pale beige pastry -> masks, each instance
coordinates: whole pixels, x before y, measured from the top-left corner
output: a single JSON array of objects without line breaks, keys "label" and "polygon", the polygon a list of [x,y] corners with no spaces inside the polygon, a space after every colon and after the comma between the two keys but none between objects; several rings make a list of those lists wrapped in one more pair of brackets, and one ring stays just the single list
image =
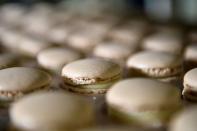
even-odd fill
[{"label": "pale beige pastry", "polygon": [[185,109],[176,115],[171,122],[169,127],[169,131],[196,131],[197,127],[197,106],[191,106],[193,107],[189,107]]},{"label": "pale beige pastry", "polygon": [[69,63],[79,59],[82,58],[82,54],[78,52],[68,48],[52,47],[54,48],[49,48],[42,51],[38,54],[37,58],[38,62],[40,65],[42,67],[51,71],[55,73],[57,73],[59,74],[64,66]]},{"label": "pale beige pastry", "polygon": [[184,76],[184,80],[183,82],[184,88],[182,92],[184,98],[188,100],[195,101],[197,101],[197,68],[196,68],[189,70]]},{"label": "pale beige pastry", "polygon": [[124,65],[128,57],[136,51],[136,49],[131,49],[124,45],[118,43],[112,42],[106,42],[101,44],[100,44],[95,47],[93,51],[93,55],[97,57],[103,58],[109,60],[110,60],[117,63],[121,65]]},{"label": "pale beige pastry", "polygon": [[116,120],[125,123],[129,124],[145,126],[150,127],[157,127],[162,126],[167,124],[171,118],[173,114],[181,108],[181,95],[178,88],[177,87],[170,84],[161,82],[153,79],[145,78],[132,78],[134,79],[129,79],[123,80],[113,85],[107,93],[106,97],[106,101],[108,108],[108,112],[110,116],[111,117]]},{"label": "pale beige pastry", "polygon": [[20,40],[20,43],[18,48],[20,53],[26,56],[31,57],[36,57],[39,52],[47,48],[52,46],[52,44],[42,39],[35,38],[27,36],[24,36],[26,37],[22,37],[24,38]]},{"label": "pale beige pastry", "polygon": [[174,54],[179,55],[182,53],[183,49],[183,42],[181,37],[179,36],[175,36],[177,35],[162,32],[158,32],[158,33],[153,34],[149,36],[143,40],[142,48],[145,50],[149,50],[163,52],[170,53]]},{"label": "pale beige pastry", "polygon": [[188,45],[185,50],[184,56],[185,68],[187,70],[189,70],[193,68],[197,67],[197,45],[195,44],[190,44],[192,45]]},{"label": "pale beige pastry", "polygon": [[75,95],[66,93],[58,92],[36,92],[38,93],[33,93],[24,97],[13,103],[9,111],[12,126],[17,129],[20,130],[25,131],[29,130],[34,131],[72,131],[80,128],[89,126],[93,124],[94,120],[94,116],[93,105],[87,101],[82,97]]},{"label": "pale beige pastry", "polygon": [[135,76],[139,76],[155,78],[164,81],[168,81],[168,79],[170,83],[172,81],[176,81],[180,80],[183,70],[182,66],[182,62],[181,58],[176,55],[171,54],[162,52],[148,51],[143,51],[130,56],[127,62],[127,66],[129,71],[129,75],[134,77]]},{"label": "pale beige pastry", "polygon": [[37,90],[48,89],[49,89],[52,78],[51,77],[48,73],[45,72],[34,68],[24,67],[11,67],[13,68],[8,68],[0,70],[0,99],[1,101],[12,100],[16,99],[24,95],[32,92]]},{"label": "pale beige pastry", "polygon": [[119,65],[112,62],[101,59],[94,58],[90,58],[88,59],[84,59],[75,61],[68,64],[63,67],[62,72],[62,77],[64,81],[64,86],[61,86],[65,89],[67,89],[71,91],[80,93],[85,94],[102,94],[106,92],[111,86],[121,78],[121,73],[122,73],[121,69]]}]

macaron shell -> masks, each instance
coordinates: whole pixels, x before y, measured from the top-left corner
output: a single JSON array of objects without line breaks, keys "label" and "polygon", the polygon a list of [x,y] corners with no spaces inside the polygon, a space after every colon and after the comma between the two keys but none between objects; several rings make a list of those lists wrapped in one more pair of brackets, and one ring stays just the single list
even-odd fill
[{"label": "macaron shell", "polygon": [[197,108],[196,106],[192,106],[192,107],[187,108],[175,116],[173,120],[171,122],[169,127],[169,131],[196,131],[197,125],[196,123],[197,119]]},{"label": "macaron shell", "polygon": [[0,90],[3,91],[25,91],[23,92],[29,91],[40,88],[44,86],[46,86],[50,84],[52,78],[51,77],[49,74],[37,69],[25,67],[12,67],[14,68],[9,68],[1,70],[0,71]]},{"label": "macaron shell", "polygon": [[70,49],[56,48],[51,48],[44,50],[39,53],[37,57],[38,61],[40,64],[42,66],[50,69],[61,70],[62,67],[66,64],[73,61],[78,59],[81,58],[81,54],[77,52]]},{"label": "macaron shell", "polygon": [[187,47],[185,53],[185,60],[190,60],[197,61],[197,45],[191,45]]},{"label": "macaron shell", "polygon": [[79,79],[79,83],[83,84],[83,82],[87,84],[89,83],[86,83],[86,79],[90,79],[89,84],[92,83],[94,83],[98,81],[105,81],[110,79],[121,75],[121,68],[116,64],[105,60],[99,59],[82,59],[84,60],[79,60],[66,65],[63,69],[62,72],[62,77],[66,77],[72,79]]},{"label": "macaron shell", "polygon": [[196,80],[197,76],[197,68],[193,69],[187,72],[184,77],[184,85],[189,85],[191,88],[191,90],[196,91],[197,91],[197,78]]},{"label": "macaron shell", "polygon": [[135,78],[131,79],[128,79],[121,81],[117,83],[107,92],[106,99],[108,104],[113,106],[118,106],[122,108],[121,106],[125,106],[130,110],[148,110],[154,108],[152,109],[168,108],[169,106],[174,107],[180,104],[180,94],[178,89],[174,86],[170,84],[166,83],[165,83],[151,79],[145,78]]},{"label": "macaron shell", "polygon": [[178,37],[173,35],[169,35],[164,33],[157,33],[149,37],[147,37],[144,41],[143,48],[148,50],[152,50],[164,52],[176,54],[177,52],[178,54],[181,53],[182,47],[183,47],[182,43],[181,38]]},{"label": "macaron shell", "polygon": [[93,110],[91,104],[88,104],[83,98],[73,95],[60,92],[40,92],[38,93],[34,93],[28,96],[24,97],[13,104],[10,110],[10,112],[11,120],[14,126],[20,129],[29,130],[34,130],[55,131],[62,131],[77,128],[83,127],[93,122]]},{"label": "macaron shell", "polygon": [[132,67],[145,68],[167,68],[172,67],[176,68],[177,66],[181,66],[181,59],[174,55],[166,53],[159,52],[147,51],[143,51],[138,53],[134,55],[133,55],[128,59],[127,64],[128,67]]},{"label": "macaron shell", "polygon": [[133,50],[129,48],[126,46],[120,44],[112,43],[107,43],[105,44],[99,44],[99,45],[95,47],[94,51],[94,55],[100,57],[112,59],[119,60],[125,60],[129,55],[135,51],[135,49],[133,49]]}]

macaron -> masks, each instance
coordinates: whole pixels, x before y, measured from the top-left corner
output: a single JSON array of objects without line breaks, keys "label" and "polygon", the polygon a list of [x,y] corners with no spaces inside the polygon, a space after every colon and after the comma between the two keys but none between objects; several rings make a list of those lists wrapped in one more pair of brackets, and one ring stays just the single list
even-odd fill
[{"label": "macaron", "polygon": [[71,91],[76,92],[83,94],[102,94],[106,92],[111,86],[121,78],[121,69],[119,65],[112,62],[101,59],[93,58],[87,58],[89,59],[84,59],[75,61],[68,64],[63,67],[62,72],[62,77],[64,82],[64,86],[61,86],[65,89],[67,89]]},{"label": "macaron", "polygon": [[169,126],[169,131],[196,131],[197,127],[197,106],[193,106],[195,105],[192,106],[187,108],[182,111],[176,115],[175,116],[171,122]]},{"label": "macaron", "polygon": [[161,82],[153,79],[145,78],[131,78],[133,79],[129,79],[123,80],[113,85],[107,93],[106,96],[106,100],[108,112],[109,116],[113,119],[127,124],[149,127],[158,127],[166,125],[174,113],[181,108],[181,95],[178,88],[177,87],[170,84]]},{"label": "macaron", "polygon": [[94,113],[92,105],[87,101],[81,97],[76,95],[66,93],[58,92],[36,92],[38,93],[33,93],[24,97],[13,103],[9,111],[12,127],[13,128],[15,128],[19,130],[44,131],[72,131],[74,130],[92,125],[94,122]]},{"label": "macaron", "polygon": [[157,131],[152,129],[151,130],[149,129],[140,128],[125,126],[105,126],[101,127],[91,127],[83,129],[76,130],[79,131]]},{"label": "macaron", "polygon": [[46,69],[55,73],[57,73],[59,74],[64,66],[65,65],[69,63],[78,59],[82,58],[82,54],[78,52],[68,48],[52,47],[53,48],[49,48],[42,51],[37,55],[37,59],[40,66]]},{"label": "macaron", "polygon": [[129,70],[129,76],[133,77],[138,76],[149,77],[157,79],[162,81],[171,82],[177,82],[181,77],[183,71],[182,66],[182,62],[181,58],[175,55],[167,53],[162,52],[148,51],[143,51],[130,56],[127,62],[128,72]]},{"label": "macaron", "polygon": [[52,46],[53,45],[49,43],[42,39],[35,38],[27,36],[24,36],[23,39],[20,40],[20,43],[18,49],[19,47],[19,52],[23,55],[28,56],[26,57],[31,57],[35,58],[38,53],[43,50],[47,48]]},{"label": "macaron", "polygon": [[66,45],[67,39],[72,30],[70,26],[69,25],[65,26],[67,25],[58,25],[60,26],[55,26],[49,30],[47,37],[48,41],[52,43],[63,45]]},{"label": "macaron", "polygon": [[0,100],[3,101],[11,101],[16,99],[26,94],[28,94],[37,90],[40,90],[49,89],[49,87],[51,80],[51,76],[47,73],[43,71],[37,69],[26,67],[11,67],[13,68],[8,68],[0,70]]},{"label": "macaron", "polygon": [[128,57],[136,51],[136,49],[134,48],[131,49],[126,46],[122,44],[120,44],[113,42],[105,42],[107,43],[103,43],[96,46],[93,51],[93,55],[97,57],[102,58],[109,60],[110,60],[117,63],[121,65],[124,65],[125,64]]},{"label": "macaron", "polygon": [[184,88],[182,92],[183,97],[188,100],[195,101],[197,101],[197,68],[195,68],[187,72],[184,76],[184,80],[183,82]]},{"label": "macaron", "polygon": [[197,67],[197,45],[196,44],[192,44],[188,46],[187,46],[185,50],[184,56],[185,68],[187,70],[189,70],[193,68]]},{"label": "macaron", "polygon": [[0,54],[0,69],[3,69],[16,66],[20,64],[20,61],[17,59],[20,58],[16,55],[8,53],[3,53],[5,54]]},{"label": "macaron", "polygon": [[105,36],[105,32],[104,32],[98,28],[86,26],[84,28],[83,26],[78,28],[70,34],[67,40],[67,42],[68,46],[69,46],[86,54],[88,54],[88,52],[91,52],[93,48],[97,45],[103,40]]},{"label": "macaron", "polygon": [[145,50],[157,51],[162,52],[170,53],[174,54],[179,55],[182,53],[183,49],[183,42],[180,36],[175,35],[175,34],[164,33],[160,32],[162,33],[156,33],[152,35],[149,36],[143,40],[142,48]]},{"label": "macaron", "polygon": [[109,39],[111,39],[113,41],[119,42],[124,44],[128,46],[129,47],[139,46],[138,45],[143,36],[145,31],[143,30],[145,29],[141,28],[140,27],[135,25],[135,26],[128,24],[129,25],[125,24],[127,25],[122,25],[118,27],[114,27],[109,33]]}]

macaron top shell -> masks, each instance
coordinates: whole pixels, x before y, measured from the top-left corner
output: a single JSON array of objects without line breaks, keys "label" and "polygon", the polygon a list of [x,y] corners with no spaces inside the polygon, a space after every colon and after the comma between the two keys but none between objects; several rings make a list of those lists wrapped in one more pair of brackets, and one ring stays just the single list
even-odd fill
[{"label": "macaron top shell", "polygon": [[172,107],[177,107],[177,105],[181,103],[179,102],[180,98],[180,94],[178,89],[172,85],[170,84],[161,82],[153,79],[143,78],[134,78],[132,79],[127,79],[119,82],[114,85],[107,93],[106,99],[108,104],[117,107],[124,108],[128,108],[129,110],[138,111],[164,109],[168,109],[169,107],[174,108]]},{"label": "macaron top shell", "polygon": [[124,45],[119,44],[115,43],[105,43],[103,44],[99,44],[99,45],[95,47],[94,51],[94,55],[100,57],[108,58],[111,59],[122,60],[126,59],[129,55],[135,51],[135,49],[133,49],[133,50]]},{"label": "macaron top shell", "polygon": [[11,120],[14,126],[20,129],[30,130],[57,131],[63,131],[68,130],[74,128],[79,128],[84,126],[93,121],[93,109],[91,105],[84,99],[78,96],[73,95],[60,92],[37,92],[24,97],[14,103],[13,104],[10,110],[10,112]]},{"label": "macaron top shell", "polygon": [[169,131],[196,131],[197,127],[197,106],[193,106],[188,108],[187,108],[183,111],[178,114],[174,118],[170,124],[170,128]]},{"label": "macaron top shell", "polygon": [[128,67],[147,68],[163,68],[174,67],[181,66],[181,59],[174,55],[166,53],[161,52],[149,51],[143,51],[133,55],[128,59],[127,64]]},{"label": "macaron top shell", "polygon": [[25,91],[23,92],[30,91],[36,89],[41,88],[50,84],[51,80],[51,76],[49,74],[37,69],[25,67],[12,67],[14,68],[9,68],[1,70],[0,71],[0,91]]},{"label": "macaron top shell", "polygon": [[193,44],[194,45],[190,45],[186,48],[185,53],[185,58],[186,60],[190,60],[197,61],[197,45]]},{"label": "macaron top shell", "polygon": [[197,91],[197,68],[195,68],[191,70],[186,73],[184,77],[184,85],[187,85],[191,87],[189,88],[193,88],[192,89]]},{"label": "macaron top shell", "polygon": [[66,64],[73,61],[78,59],[81,58],[81,54],[76,51],[70,49],[62,48],[49,48],[47,49],[46,49],[40,52],[37,57],[38,61],[41,66],[47,67],[53,69],[60,69]]},{"label": "macaron top shell", "polygon": [[67,78],[76,80],[76,84],[90,84],[98,82],[107,81],[111,80],[114,78],[120,77],[121,73],[121,68],[116,64],[112,62],[101,59],[91,58],[87,59],[79,60],[78,61],[72,62],[68,64],[63,68],[62,73],[62,77],[66,77]]},{"label": "macaron top shell", "polygon": [[148,37],[144,40],[143,48],[150,50],[160,51],[170,53],[177,54],[175,53],[180,53],[182,49],[183,46],[180,37],[174,36],[176,35],[171,35],[164,33],[157,33],[153,35]]}]

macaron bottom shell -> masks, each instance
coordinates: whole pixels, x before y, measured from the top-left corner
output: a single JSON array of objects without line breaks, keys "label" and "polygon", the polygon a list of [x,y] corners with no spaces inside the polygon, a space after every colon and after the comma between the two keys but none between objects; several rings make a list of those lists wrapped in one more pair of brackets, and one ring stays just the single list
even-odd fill
[{"label": "macaron bottom shell", "polygon": [[38,91],[49,91],[50,89],[50,85],[46,85],[37,89],[32,90],[27,92],[17,91],[13,92],[11,91],[7,91],[3,92],[5,91],[0,91],[0,102],[3,104],[0,104],[1,107],[1,105],[4,106],[9,105],[9,103],[13,102],[13,101],[18,99],[25,95]]},{"label": "macaron bottom shell", "polygon": [[108,107],[108,115],[113,119],[116,121],[124,123],[130,125],[134,125],[142,127],[149,127],[158,128],[165,127],[169,121],[172,115],[180,109],[180,108],[171,109],[162,111],[159,110],[139,112],[133,112],[121,111],[116,109],[112,107]]},{"label": "macaron bottom shell", "polygon": [[65,82],[64,85],[60,86],[64,89],[68,90],[72,92],[75,92],[81,94],[85,94],[89,95],[94,94],[102,94],[106,93],[109,88],[116,82],[121,79],[120,78],[120,77],[117,78],[109,82],[94,84],[77,85],[73,86],[75,85],[71,85]]},{"label": "macaron bottom shell", "polygon": [[196,102],[197,100],[197,91],[192,90],[192,87],[187,84],[184,84],[184,88],[185,87],[182,92],[183,98],[186,100]]}]

